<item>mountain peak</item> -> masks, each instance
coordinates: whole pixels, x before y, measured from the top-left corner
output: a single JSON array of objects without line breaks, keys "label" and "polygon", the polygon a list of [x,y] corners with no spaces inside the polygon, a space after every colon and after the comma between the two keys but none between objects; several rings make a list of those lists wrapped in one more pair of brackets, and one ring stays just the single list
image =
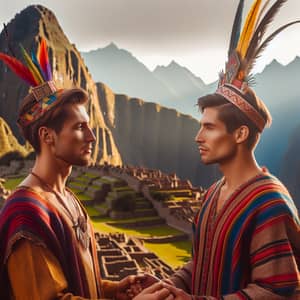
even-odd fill
[{"label": "mountain peak", "polygon": [[283,66],[277,59],[273,59],[270,64],[269,64],[265,67],[283,67]]},{"label": "mountain peak", "polygon": [[173,59],[167,67],[176,68],[174,67],[178,68],[178,67],[182,68],[182,66],[181,66],[175,61]]},{"label": "mountain peak", "polygon": [[[14,45],[22,44],[25,49],[32,50],[37,49],[38,42],[42,37],[47,40],[49,56],[53,71],[53,78],[58,87],[70,88],[75,85],[84,89],[89,93],[91,99],[89,113],[92,121],[91,125],[98,130],[107,130],[107,126],[104,119],[99,103],[99,99],[95,84],[82,58],[75,45],[71,44],[58,22],[54,13],[45,7],[40,5],[30,5],[15,16],[7,25],[7,29],[10,34],[11,40],[14,41]],[[29,87],[19,80],[11,71],[7,71],[1,64],[0,71],[0,89],[2,97],[0,104],[0,116],[10,116],[5,119],[15,133],[20,137],[15,124],[15,114],[19,105],[18,101],[26,96]],[[121,158],[112,134],[108,133],[110,142],[105,145],[101,154],[98,150],[98,145],[94,148],[92,157],[94,162],[100,160],[121,163]],[[3,30],[0,35],[0,52],[5,52],[6,40],[5,33]],[[104,145],[102,139],[106,139],[104,134],[99,141],[99,145]],[[15,99],[8,104],[9,99]],[[15,55],[20,54],[20,49]],[[1,132],[5,132],[3,128]]]},{"label": "mountain peak", "polygon": [[113,42],[110,43],[110,44],[105,47],[104,48],[104,49],[115,50],[119,50],[118,46]]},{"label": "mountain peak", "polygon": [[271,71],[272,73],[272,71],[280,69],[284,67],[277,59],[273,59],[270,63],[266,65],[262,72],[263,73],[269,71]]},{"label": "mountain peak", "polygon": [[299,56],[295,56],[295,58],[288,64],[286,65],[289,66],[296,64],[298,65],[300,61],[300,57]]}]

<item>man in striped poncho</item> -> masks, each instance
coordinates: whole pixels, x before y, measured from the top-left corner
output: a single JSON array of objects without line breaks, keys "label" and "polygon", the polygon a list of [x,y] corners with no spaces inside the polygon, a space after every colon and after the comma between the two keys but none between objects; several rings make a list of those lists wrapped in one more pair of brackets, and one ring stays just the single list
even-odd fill
[{"label": "man in striped poncho", "polygon": [[[170,289],[177,299],[255,299],[259,300],[286,299],[300,299],[299,289],[300,283],[300,224],[297,210],[287,190],[279,180],[258,166],[255,159],[254,150],[265,127],[271,124],[271,117],[267,108],[250,87],[253,77],[251,72],[256,60],[272,39],[285,28],[300,21],[291,22],[281,27],[265,38],[267,28],[280,8],[286,1],[282,0],[270,1],[254,0],[242,27],[243,6],[245,1],[240,0],[233,25],[225,70],[221,72],[218,87],[215,93],[198,99],[198,103],[202,113],[201,127],[196,137],[202,161],[206,164],[217,163],[224,176],[209,188],[203,200],[202,206],[194,220],[193,260],[172,276]],[[175,288],[172,283],[181,289]]]},{"label": "man in striped poncho", "polygon": [[[228,102],[222,95],[212,94],[199,99],[199,105],[203,113],[200,129],[196,137],[202,161],[206,164],[217,163],[224,176],[209,188],[204,197],[201,208],[194,221],[193,259],[170,278],[172,283],[177,287],[168,286],[177,299],[195,299],[300,299],[300,294],[296,294],[300,284],[300,224],[297,210],[287,190],[279,180],[257,165],[253,152],[259,138],[259,131],[253,123],[234,105]],[[261,101],[249,90],[244,98],[259,112],[266,122],[270,121],[270,114]]]}]

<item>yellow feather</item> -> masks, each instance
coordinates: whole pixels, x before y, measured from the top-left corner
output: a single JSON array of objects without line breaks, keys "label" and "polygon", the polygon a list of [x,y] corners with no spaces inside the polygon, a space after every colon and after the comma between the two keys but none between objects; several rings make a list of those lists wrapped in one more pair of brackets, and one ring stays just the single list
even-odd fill
[{"label": "yellow feather", "polygon": [[240,54],[242,59],[245,57],[248,47],[256,27],[256,24],[259,11],[262,0],[255,0],[247,16],[246,21],[244,25],[243,30],[238,43],[237,50]]},{"label": "yellow feather", "polygon": [[27,65],[35,79],[36,79],[38,83],[43,83],[44,81],[39,71],[32,61],[30,57],[24,48],[21,45],[21,49],[22,53]]}]

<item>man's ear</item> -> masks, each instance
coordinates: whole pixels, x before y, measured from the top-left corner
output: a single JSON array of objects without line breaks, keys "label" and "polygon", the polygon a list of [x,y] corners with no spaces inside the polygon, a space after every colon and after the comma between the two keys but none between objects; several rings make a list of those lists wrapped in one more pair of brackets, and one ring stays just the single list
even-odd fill
[{"label": "man's ear", "polygon": [[38,129],[38,133],[41,143],[46,143],[44,144],[51,145],[54,141],[54,134],[53,129],[52,129],[48,127],[43,126]]},{"label": "man's ear", "polygon": [[246,141],[249,136],[249,130],[248,126],[243,125],[241,126],[237,129],[236,128],[235,135],[236,141],[239,145],[240,144]]}]

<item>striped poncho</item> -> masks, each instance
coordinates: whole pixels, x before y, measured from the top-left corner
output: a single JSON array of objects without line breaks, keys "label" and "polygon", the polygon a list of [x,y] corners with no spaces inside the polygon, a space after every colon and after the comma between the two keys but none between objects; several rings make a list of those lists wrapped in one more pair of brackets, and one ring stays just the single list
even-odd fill
[{"label": "striped poncho", "polygon": [[[20,188],[13,193],[7,200],[0,214],[0,299],[9,299],[9,282],[6,265],[8,258],[13,250],[16,243],[21,239],[29,240],[35,244],[40,245],[50,250],[58,260],[62,268],[68,284],[69,291],[79,296],[90,298],[91,294],[87,283],[89,279],[85,272],[85,267],[82,253],[78,249],[77,242],[74,238],[73,230],[59,211],[51,203],[29,188]],[[92,240],[91,254],[94,261],[95,279],[98,284],[98,296],[100,296],[100,275],[95,243],[93,237]]]},{"label": "striped poncho", "polygon": [[292,200],[284,186],[274,177],[268,174],[262,174],[245,183],[228,198],[221,210],[217,212],[217,199],[223,180],[218,181],[207,192],[202,207],[194,219],[193,260],[179,271],[171,278],[177,286],[183,288],[188,292],[194,295],[194,299],[283,299],[282,297],[293,297],[293,299],[300,299],[300,295],[296,295],[300,285],[300,225],[297,211]]}]

